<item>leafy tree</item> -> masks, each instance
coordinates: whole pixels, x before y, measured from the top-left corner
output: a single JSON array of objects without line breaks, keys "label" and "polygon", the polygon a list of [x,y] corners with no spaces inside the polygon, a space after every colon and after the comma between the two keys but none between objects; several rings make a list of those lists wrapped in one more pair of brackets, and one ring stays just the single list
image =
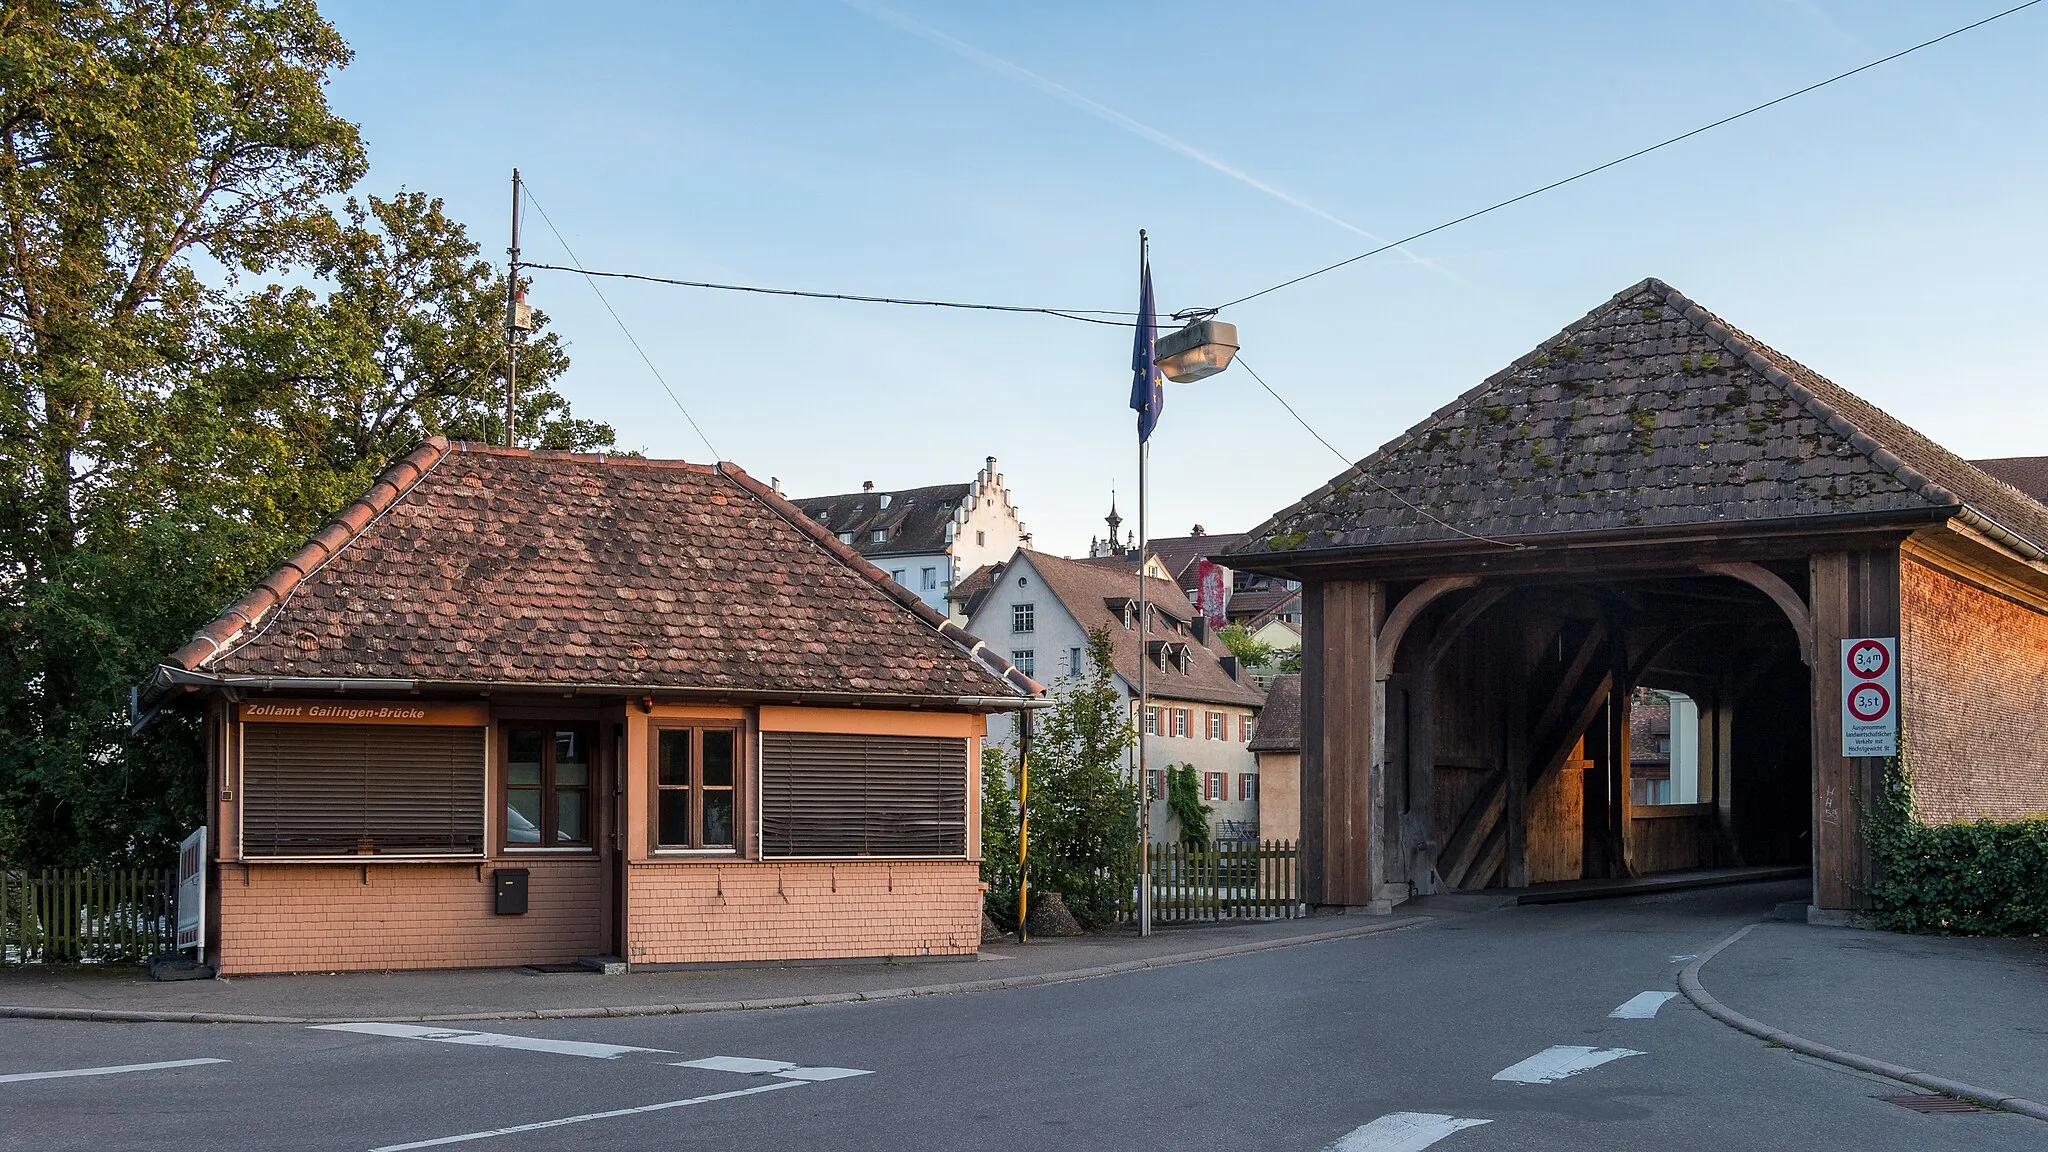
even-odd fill
[{"label": "leafy tree", "polygon": [[[498,435],[495,379],[502,374],[503,283],[437,202],[415,193],[328,208],[364,171],[357,129],[328,109],[323,86],[351,53],[310,0],[12,0],[0,9],[0,725],[12,748],[0,765],[0,860],[41,864],[162,860],[200,814],[197,724],[174,714],[131,736],[125,715],[129,685],[361,491],[368,477],[429,432],[477,439]],[[611,429],[572,419],[551,384],[567,364],[556,338],[542,334],[522,361],[525,443],[574,448],[609,445]],[[276,272],[323,286],[240,294],[242,279]]]},{"label": "leafy tree", "polygon": [[1081,924],[1097,927],[1111,923],[1136,880],[1136,793],[1128,778],[1127,757],[1136,739],[1123,696],[1113,680],[1109,631],[1103,627],[1088,634],[1086,668],[1055,682],[1052,706],[1039,713],[1030,766],[1031,889],[1058,891]]},{"label": "leafy tree", "polygon": [[1185,763],[1167,768],[1167,809],[1179,826],[1178,840],[1184,844],[1198,846],[1208,844],[1212,835],[1208,819],[1213,809],[1202,800],[1199,777],[1192,764]]},{"label": "leafy tree", "polygon": [[1014,927],[1019,885],[1018,836],[1018,793],[1016,771],[1010,754],[999,744],[991,742],[984,745],[982,761],[981,852],[981,878],[987,886],[985,906],[991,917],[1004,927]]},{"label": "leafy tree", "polygon": [[1245,667],[1266,667],[1276,659],[1276,651],[1274,647],[1259,640],[1240,623],[1233,623],[1225,626],[1218,634],[1228,650]]},{"label": "leafy tree", "polygon": [[11,813],[0,856],[46,862],[121,855],[156,857],[197,812],[195,736],[173,724],[130,742],[122,718],[127,683],[196,624],[195,605],[220,603],[248,569],[233,533],[207,538],[226,517],[184,482],[212,434],[189,423],[213,418],[177,397],[177,384],[213,351],[205,331],[226,290],[201,278],[201,260],[222,280],[277,267],[309,250],[327,215],[320,201],[352,184],[364,167],[356,129],[328,109],[322,85],[350,53],[310,0],[184,2],[20,0],[0,8],[0,717],[12,748],[0,769],[0,806]]}]

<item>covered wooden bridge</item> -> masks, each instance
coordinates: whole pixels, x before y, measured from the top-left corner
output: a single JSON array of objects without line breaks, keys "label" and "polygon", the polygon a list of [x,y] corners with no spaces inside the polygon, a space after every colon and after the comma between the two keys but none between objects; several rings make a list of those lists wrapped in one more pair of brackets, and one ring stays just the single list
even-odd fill
[{"label": "covered wooden bridge", "polygon": [[1980,471],[1860,398],[1731,328],[1660,281],[1646,280],[1619,295],[1254,531],[1229,559],[1233,566],[1302,580],[1305,592],[1301,791],[1305,886],[1312,904],[1387,908],[1415,894],[1742,865],[1809,865],[1822,917],[1862,906],[1872,865],[1858,826],[1884,770],[1884,757],[1844,755],[1842,640],[1895,639],[1898,715],[1922,818],[2012,817],[2048,810],[2048,754],[2013,717],[2048,709],[2048,507]]}]

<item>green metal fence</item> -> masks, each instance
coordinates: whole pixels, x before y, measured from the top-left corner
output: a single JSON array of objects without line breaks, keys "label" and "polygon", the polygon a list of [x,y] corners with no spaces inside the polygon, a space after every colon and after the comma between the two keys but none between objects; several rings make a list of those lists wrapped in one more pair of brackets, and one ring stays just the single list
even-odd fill
[{"label": "green metal fence", "polygon": [[1298,844],[1290,841],[1225,841],[1202,845],[1154,844],[1151,853],[1153,922],[1158,923],[1289,918],[1301,915]]},{"label": "green metal fence", "polygon": [[170,870],[47,869],[40,872],[0,871],[0,964],[96,963],[133,961],[174,950],[176,873]]}]

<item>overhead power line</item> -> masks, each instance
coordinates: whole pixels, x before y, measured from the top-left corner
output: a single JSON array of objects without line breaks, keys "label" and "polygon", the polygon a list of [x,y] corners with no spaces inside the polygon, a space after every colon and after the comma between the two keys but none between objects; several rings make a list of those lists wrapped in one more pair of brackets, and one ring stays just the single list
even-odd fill
[{"label": "overhead power line", "polygon": [[714,460],[722,458],[708,437],[608,300],[598,286],[594,277],[605,274],[590,272],[581,267],[581,262],[539,202],[532,194],[529,182],[525,193],[575,267],[566,268],[521,262],[518,268],[544,268],[581,273],[635,350],[707,448]]},{"label": "overhead power line", "polygon": [[952,309],[1048,315],[1086,323],[1121,327],[1128,326],[1137,313],[1110,310],[1053,308],[891,297],[771,288],[687,280],[635,273],[592,270],[580,267],[566,268],[541,263],[522,263],[527,268],[576,272],[585,276],[631,280],[675,286],[745,293],[814,299]]},{"label": "overhead power line", "polygon": [[2005,10],[1898,51],[1617,158],[1318,269],[1294,277],[1220,305],[1218,309],[1231,307],[1269,294],[1511,206],[1726,125],[1973,30],[2037,5],[2044,0],[2028,0]]}]

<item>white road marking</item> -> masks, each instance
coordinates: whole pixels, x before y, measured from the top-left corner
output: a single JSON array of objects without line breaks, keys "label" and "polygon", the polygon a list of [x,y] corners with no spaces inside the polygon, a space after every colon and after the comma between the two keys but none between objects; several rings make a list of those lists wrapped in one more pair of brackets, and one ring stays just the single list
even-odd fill
[{"label": "white road marking", "polygon": [[872,1074],[870,1070],[832,1067],[804,1067],[785,1061],[726,1056],[714,1056],[673,1063],[673,1066],[748,1074],[771,1074],[782,1079],[797,1081],[819,1082]]},{"label": "white road marking", "polygon": [[1493,1080],[1535,1084],[1545,1084],[1578,1074],[1615,1060],[1644,1053],[1624,1048],[1598,1049],[1586,1046],[1560,1045],[1548,1048],[1495,1074]]},{"label": "white road marking", "polygon": [[1399,1112],[1382,1116],[1356,1129],[1328,1147],[1325,1152],[1419,1152],[1458,1130],[1490,1123],[1483,1119],[1460,1118],[1437,1114]]},{"label": "white road marking", "polygon": [[364,1022],[311,1026],[317,1030],[327,1030],[456,1044],[502,1048],[604,1059],[615,1059],[631,1053],[674,1054],[665,1050],[619,1045],[427,1027],[395,1023]]},{"label": "white road marking", "polygon": [[677,1062],[674,1066],[740,1073],[775,1073],[798,1067],[793,1062],[726,1056],[715,1056],[706,1058]]},{"label": "white road marking", "polygon": [[1689,962],[1698,958],[1697,954],[1682,954],[1669,956],[1669,962],[1674,964]]},{"label": "white road marking", "polygon": [[1638,994],[1622,1004],[1609,1013],[1609,1018],[1628,1019],[1653,1019],[1665,1003],[1675,998],[1677,993],[1669,991],[1646,991]]},{"label": "white road marking", "polygon": [[832,1067],[798,1067],[774,1074],[779,1078],[807,1082],[819,1082],[872,1074],[870,1070]]},{"label": "white road marking", "polygon": [[225,1063],[230,1061],[218,1058],[197,1058],[160,1062],[0,1075],[0,1083],[10,1083],[63,1078],[111,1075]]},{"label": "white road marking", "polygon": [[401,1152],[542,1130],[593,1121],[656,1112],[801,1086],[802,1081],[779,1080],[749,1088],[648,1105],[608,1111],[379,1147],[370,1152]]}]

